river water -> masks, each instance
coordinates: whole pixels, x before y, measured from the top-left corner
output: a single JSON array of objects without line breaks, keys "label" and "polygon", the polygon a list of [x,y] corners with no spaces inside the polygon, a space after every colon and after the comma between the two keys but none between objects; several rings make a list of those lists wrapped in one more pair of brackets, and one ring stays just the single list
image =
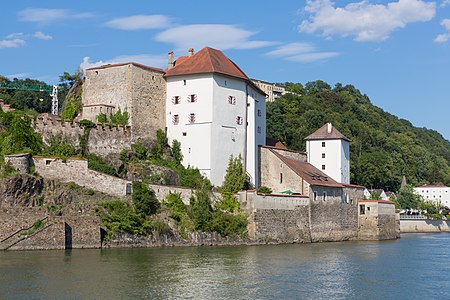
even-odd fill
[{"label": "river water", "polygon": [[22,251],[0,252],[0,299],[215,299],[450,299],[450,234],[406,234],[398,241],[368,242],[357,242],[256,246],[155,248],[147,249],[119,249],[54,251]]}]

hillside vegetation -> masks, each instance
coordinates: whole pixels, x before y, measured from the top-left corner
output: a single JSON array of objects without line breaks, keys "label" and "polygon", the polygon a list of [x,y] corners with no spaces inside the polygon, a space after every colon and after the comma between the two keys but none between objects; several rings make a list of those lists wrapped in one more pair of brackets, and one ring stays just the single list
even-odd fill
[{"label": "hillside vegetation", "polygon": [[413,185],[424,184],[450,184],[450,142],[442,137],[437,131],[414,127],[409,121],[401,119],[372,104],[368,97],[351,85],[342,86],[339,82],[333,89],[323,81],[308,82],[304,87],[300,84],[285,83],[286,88],[298,94],[287,94],[273,102],[267,104],[267,135],[278,139],[291,149],[305,151],[305,143],[304,138],[327,122],[331,122],[336,128],[351,140],[351,183],[365,185],[366,187],[381,188],[397,191],[404,175],[409,183]]}]

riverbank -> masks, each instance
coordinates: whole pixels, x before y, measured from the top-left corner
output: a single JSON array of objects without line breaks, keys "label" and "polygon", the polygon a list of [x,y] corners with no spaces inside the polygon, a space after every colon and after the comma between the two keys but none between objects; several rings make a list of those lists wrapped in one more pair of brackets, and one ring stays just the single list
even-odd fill
[{"label": "riverbank", "polygon": [[450,220],[442,220],[420,219],[400,219],[400,233],[433,233],[446,232],[450,232]]}]

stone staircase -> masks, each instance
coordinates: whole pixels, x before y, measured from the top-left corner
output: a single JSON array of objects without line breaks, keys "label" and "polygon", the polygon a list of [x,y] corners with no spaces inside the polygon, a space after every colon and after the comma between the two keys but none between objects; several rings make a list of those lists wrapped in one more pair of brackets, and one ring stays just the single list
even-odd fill
[{"label": "stone staircase", "polygon": [[[0,251],[3,250],[7,250],[18,243],[26,239],[28,239],[34,236],[44,230],[53,225],[52,223],[48,223],[48,216],[45,217],[36,221],[35,223],[28,227],[20,229],[0,241]],[[32,231],[33,227],[39,222],[44,222],[44,226],[38,229]]]}]

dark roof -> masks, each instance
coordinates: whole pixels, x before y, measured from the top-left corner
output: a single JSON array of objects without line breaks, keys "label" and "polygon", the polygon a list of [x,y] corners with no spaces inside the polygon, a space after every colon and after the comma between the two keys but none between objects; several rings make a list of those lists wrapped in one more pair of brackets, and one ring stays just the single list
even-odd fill
[{"label": "dark roof", "polygon": [[280,154],[273,150],[269,150],[276,156],[298,175],[311,185],[321,186],[336,187],[343,187],[343,185],[337,182],[330,177],[326,174],[309,163],[296,160],[288,158]]},{"label": "dark roof", "polygon": [[267,137],[266,138],[266,146],[268,146],[281,149],[288,150],[288,148],[281,142],[275,138]]},{"label": "dark roof", "polygon": [[[313,140],[332,139],[342,139],[347,141],[351,141],[329,123],[327,123],[313,133],[306,137],[305,140]],[[329,126],[331,127],[331,131],[329,133],[328,129],[328,125]]]},{"label": "dark roof", "polygon": [[103,69],[113,67],[125,66],[131,64],[138,67],[145,69],[147,69],[164,73],[164,70],[157,68],[148,66],[134,62],[124,62],[126,63],[108,64],[96,67],[94,67],[86,69],[86,70],[90,70]]},{"label": "dark roof", "polygon": [[216,73],[225,75],[245,80],[246,81],[262,94],[266,95],[236,64],[225,55],[222,51],[208,47],[206,47],[191,56],[182,56],[175,61],[174,67],[165,70],[165,77],[207,73]]}]

